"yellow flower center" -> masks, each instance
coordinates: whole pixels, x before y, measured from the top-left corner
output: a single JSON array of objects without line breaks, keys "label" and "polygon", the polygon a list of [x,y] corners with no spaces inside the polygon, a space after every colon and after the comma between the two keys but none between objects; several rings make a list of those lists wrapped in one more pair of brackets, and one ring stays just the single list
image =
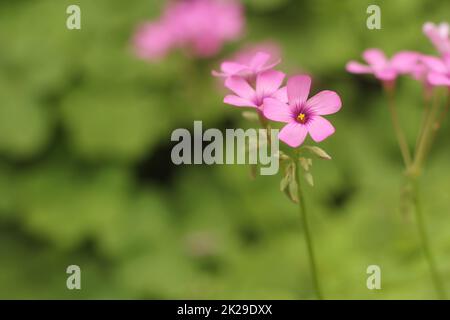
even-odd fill
[{"label": "yellow flower center", "polygon": [[304,113],[300,113],[297,117],[297,121],[303,124],[306,122],[306,115]]}]

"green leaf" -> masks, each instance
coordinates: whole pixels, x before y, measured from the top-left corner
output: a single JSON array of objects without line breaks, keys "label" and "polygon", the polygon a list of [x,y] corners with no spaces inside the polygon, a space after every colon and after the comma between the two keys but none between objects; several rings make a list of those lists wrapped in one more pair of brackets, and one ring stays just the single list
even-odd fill
[{"label": "green leaf", "polygon": [[312,166],[312,160],[313,159],[309,158],[300,157],[299,160],[300,164],[304,170],[304,171],[308,172],[309,171],[311,166]]},{"label": "green leaf", "polygon": [[312,174],[309,172],[305,172],[304,175],[304,177],[308,184],[312,187],[314,186],[314,182]]},{"label": "green leaf", "polygon": [[283,178],[280,183],[280,190],[283,191],[290,200],[295,203],[298,203],[298,186],[295,177],[296,166],[294,162],[291,162],[286,166],[285,175]]},{"label": "green leaf", "polygon": [[304,148],[308,150],[312,153],[319,157],[319,158],[327,160],[331,160],[332,159],[330,155],[322,149],[316,146],[304,146]]},{"label": "green leaf", "polygon": [[297,203],[299,202],[298,193],[298,185],[296,180],[294,179],[292,179],[289,185],[289,189],[288,187],[289,193],[289,198],[292,202]]},{"label": "green leaf", "polygon": [[281,161],[290,160],[291,158],[286,154],[282,151],[280,150],[277,155],[278,157]]},{"label": "green leaf", "polygon": [[292,178],[291,173],[291,171],[289,167],[291,166],[291,163],[287,166],[285,174],[280,183],[280,191],[285,191],[288,186],[289,185]]}]

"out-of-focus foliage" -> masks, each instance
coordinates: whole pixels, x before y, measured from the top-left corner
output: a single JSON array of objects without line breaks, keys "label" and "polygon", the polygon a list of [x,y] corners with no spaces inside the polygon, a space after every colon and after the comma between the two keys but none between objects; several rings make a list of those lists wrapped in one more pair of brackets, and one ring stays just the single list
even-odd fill
[{"label": "out-of-focus foliage", "polygon": [[[321,145],[333,156],[333,162],[314,161],[315,190],[305,186],[324,290],[328,298],[434,298],[412,217],[402,215],[399,209],[402,164],[379,85],[368,77],[355,77],[343,71],[346,61],[358,58],[365,47],[381,47],[389,53],[408,48],[433,53],[433,49],[421,32],[423,22],[448,20],[450,2],[418,0],[381,1],[382,30],[366,29],[366,7],[375,1],[285,0],[245,0],[248,32],[242,42],[228,45],[220,58],[193,61],[179,52],[156,64],[139,61],[132,54],[128,44],[137,23],[158,16],[163,0],[98,0],[94,1],[14,0],[0,3],[0,298],[312,298],[310,277],[298,211],[279,191],[279,176],[250,179],[246,166],[175,166],[170,163],[171,131],[182,126],[191,129],[194,120],[203,120],[205,127],[230,128],[249,125],[240,117],[240,111],[222,104],[223,90],[210,73],[224,57],[246,43],[270,40],[280,43],[284,53],[281,68],[291,74],[302,69],[314,74],[313,92],[325,87],[340,92],[344,107],[333,119],[338,133]],[[444,125],[422,181],[423,202],[439,264],[445,279],[450,279],[450,217],[449,122]],[[422,109],[420,86],[412,80],[401,79],[398,98],[401,120],[413,145]],[[382,291],[369,291],[366,287],[366,268],[373,263],[382,267]],[[82,291],[66,290],[67,265],[78,264],[82,271]],[[82,12],[82,30],[66,30],[67,5],[79,4]]]}]

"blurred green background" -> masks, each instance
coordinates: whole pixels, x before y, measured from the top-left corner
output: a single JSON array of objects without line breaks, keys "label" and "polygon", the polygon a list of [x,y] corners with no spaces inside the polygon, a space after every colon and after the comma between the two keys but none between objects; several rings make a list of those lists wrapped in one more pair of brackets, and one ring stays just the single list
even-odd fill
[{"label": "blurred green background", "polygon": [[[98,0],[94,1],[4,0],[0,2],[0,298],[166,298],[307,299],[313,297],[307,258],[297,209],[279,190],[280,176],[261,176],[251,181],[247,166],[176,166],[170,163],[171,132],[178,127],[192,128],[194,120],[203,120],[204,127],[231,128],[249,126],[238,110],[222,103],[224,91],[210,73],[225,58],[245,44],[271,40],[282,46],[283,63],[277,68],[291,74],[301,69],[314,74],[313,92],[326,88],[341,93],[343,111],[330,117],[338,132],[321,145],[333,156],[333,162],[314,161],[315,188],[305,187],[324,292],[327,298],[402,299],[435,297],[412,217],[401,213],[399,202],[402,182],[402,164],[379,83],[369,77],[346,74],[344,67],[347,60],[358,59],[366,47],[381,47],[389,54],[408,48],[434,54],[434,50],[421,31],[423,22],[448,20],[450,1],[401,0],[391,1],[356,0],[350,1],[244,0],[247,22],[245,37],[226,46],[219,57],[194,61],[177,52],[156,65],[135,58],[130,49],[130,39],[138,23],[158,17],[165,1],[153,0]],[[422,180],[423,204],[439,266],[450,290],[450,182],[448,138],[450,131],[448,121],[444,124]],[[422,111],[420,84],[410,79],[400,80],[398,97],[401,120],[413,146]],[[67,290],[65,269],[73,263],[82,267],[82,290]],[[378,264],[382,270],[382,291],[366,289],[367,265]],[[382,11],[382,30],[366,29],[366,7],[378,3]],[[66,7],[71,4],[81,5],[82,30],[66,29]]]}]

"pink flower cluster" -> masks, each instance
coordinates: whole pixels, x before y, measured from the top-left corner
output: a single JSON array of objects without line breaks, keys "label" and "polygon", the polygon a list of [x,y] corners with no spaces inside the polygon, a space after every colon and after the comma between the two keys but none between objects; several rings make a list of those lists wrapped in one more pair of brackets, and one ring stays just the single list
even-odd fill
[{"label": "pink flower cluster", "polygon": [[403,51],[396,54],[389,60],[380,49],[369,49],[363,52],[363,57],[367,65],[355,61],[351,61],[347,64],[346,68],[348,72],[359,74],[373,74],[378,79],[384,82],[393,82],[400,75],[406,74],[411,76],[417,80],[422,81],[427,89],[437,86],[450,86],[450,49],[449,26],[446,22],[439,25],[431,23],[426,23],[423,28],[423,31],[433,44],[440,54],[439,57],[427,55],[418,52],[408,51]]},{"label": "pink flower cluster", "polygon": [[145,23],[138,27],[133,39],[133,46],[136,54],[143,59],[156,60],[163,58],[172,50],[178,48],[186,49],[192,54],[199,57],[209,57],[218,53],[225,42],[237,39],[242,34],[244,27],[244,19],[242,6],[234,0],[178,0],[169,3],[166,7],[164,12],[158,20]]},{"label": "pink flower cluster", "polygon": [[221,64],[221,72],[212,72],[217,76],[225,77],[225,86],[234,93],[224,97],[224,103],[239,107],[246,107],[255,108],[261,116],[274,121],[286,123],[279,134],[279,139],[292,147],[298,147],[303,143],[308,133],[314,141],[319,142],[333,134],[335,130],[331,123],[322,116],[335,113],[341,109],[341,100],[337,93],[328,90],[322,91],[308,99],[311,85],[311,77],[307,75],[298,75],[288,78],[286,87],[282,85],[285,78],[285,73],[273,69],[281,60],[274,59],[267,52],[257,52],[251,56],[244,55],[245,59],[237,61],[227,61]]}]

